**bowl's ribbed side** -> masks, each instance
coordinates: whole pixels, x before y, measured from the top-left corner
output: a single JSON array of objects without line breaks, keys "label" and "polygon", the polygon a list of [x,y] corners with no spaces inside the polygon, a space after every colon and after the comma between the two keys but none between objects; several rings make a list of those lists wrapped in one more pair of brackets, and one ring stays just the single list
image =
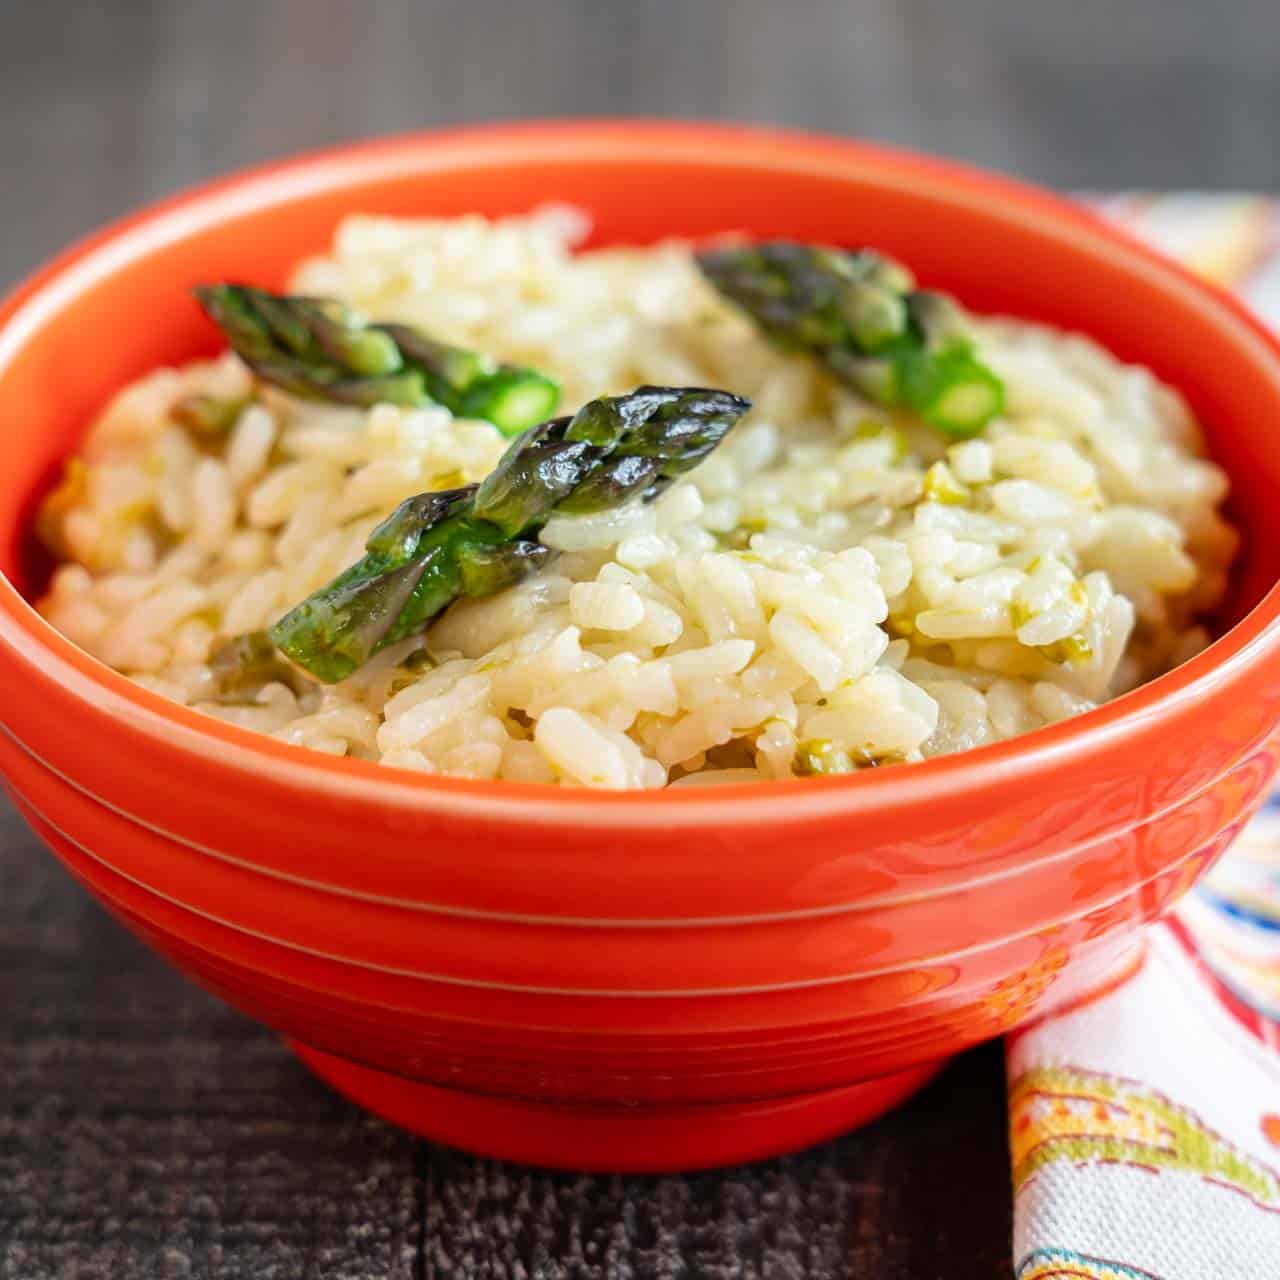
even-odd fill
[{"label": "bowl's ribbed side", "polygon": [[498,1095],[615,1101],[740,1099],[801,1093],[901,1071],[998,1033],[1117,974],[1145,922],[1170,906],[1259,804],[1276,773],[1280,694],[1278,625],[1280,360],[1275,343],[1236,305],[1042,193],[923,160],[827,141],[713,128],[597,123],[390,142],[239,179],[141,216],[59,262],[0,307],[0,396],[20,405],[0,469],[0,571],[18,574],[21,515],[97,405],[132,375],[204,351],[211,337],[183,292],[191,280],[224,274],[274,283],[353,209],[394,214],[514,211],[549,193],[593,208],[605,241],[724,231],[876,243],[977,306],[1080,329],[1184,388],[1233,478],[1236,516],[1247,536],[1232,606],[1239,625],[1186,665],[1096,712],[1009,743],[853,780],[653,796],[600,796],[418,777],[303,753],[179,709],[100,666],[47,628],[0,575],[0,769],[24,813],[73,872],[130,925],[196,979],[296,1041],[401,1075]]},{"label": "bowl's ribbed side", "polygon": [[360,1063],[437,1084],[529,1098],[622,1102],[703,1101],[774,1096],[835,1087],[945,1057],[1086,991],[1115,973],[1146,922],[1163,912],[1217,856],[1264,797],[1280,758],[1271,744],[1244,754],[1217,779],[1147,820],[1085,845],[1047,845],[1017,875],[933,895],[797,919],[634,927],[457,917],[291,882],[175,843],[62,778],[2,736],[0,764],[23,814],[78,878],[114,912],[191,976],[239,1008],[295,1039]]}]

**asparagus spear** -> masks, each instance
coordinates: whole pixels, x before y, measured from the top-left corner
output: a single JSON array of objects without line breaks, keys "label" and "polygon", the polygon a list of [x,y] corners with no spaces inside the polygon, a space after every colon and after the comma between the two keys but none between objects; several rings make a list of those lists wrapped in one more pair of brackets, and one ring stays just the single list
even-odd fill
[{"label": "asparagus spear", "polygon": [[286,615],[271,631],[272,642],[291,660],[318,680],[333,682],[346,678],[380,649],[426,629],[431,619],[458,597],[490,596],[543,566],[553,553],[535,537],[552,514],[593,512],[616,507],[634,497],[651,499],[708,455],[749,408],[749,401],[717,389],[645,387],[626,395],[592,400],[575,414],[534,425],[510,445],[495,469],[481,484],[409,498],[370,535],[365,556]]},{"label": "asparagus spear", "polygon": [[384,401],[410,407],[432,402],[443,404],[456,415],[486,419],[510,436],[544,419],[555,410],[560,391],[556,382],[532,369],[497,364],[482,354],[438,342],[405,325],[367,323],[337,300],[293,295],[277,295],[255,288],[226,284],[198,285],[195,296],[243,360],[263,379],[301,397],[368,406]]},{"label": "asparagus spear", "polygon": [[868,250],[853,252],[792,242],[771,242],[740,248],[717,249],[698,255],[698,265],[713,285],[730,300],[744,309],[779,347],[814,354],[841,380],[880,404],[912,408],[928,423],[957,438],[973,435],[1004,408],[1004,385],[978,358],[964,316],[954,302],[944,295],[917,290],[907,268]]}]

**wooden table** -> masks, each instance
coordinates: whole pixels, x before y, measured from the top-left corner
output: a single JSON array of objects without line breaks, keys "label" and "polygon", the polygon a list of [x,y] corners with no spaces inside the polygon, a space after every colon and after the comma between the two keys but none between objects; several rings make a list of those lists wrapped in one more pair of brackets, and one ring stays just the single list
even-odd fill
[{"label": "wooden table", "polygon": [[[0,169],[5,173],[0,283],[8,283],[74,237],[133,206],[220,171],[344,138],[462,120],[561,114],[642,114],[755,119],[871,136],[947,153],[1068,187],[1280,187],[1279,7],[1274,1],[1098,0],[1011,5],[1002,0],[587,0],[445,3],[404,0],[238,0],[9,4],[0,7]],[[960,1060],[917,1100],[872,1128],[791,1159],[693,1178],[576,1178],[505,1167],[431,1147],[366,1118],[307,1076],[272,1037],[181,980],[86,900],[0,799],[0,1280],[161,1277],[446,1277],[865,1277],[922,1280],[1007,1276],[1008,1184],[1000,1052],[993,1046]]]}]

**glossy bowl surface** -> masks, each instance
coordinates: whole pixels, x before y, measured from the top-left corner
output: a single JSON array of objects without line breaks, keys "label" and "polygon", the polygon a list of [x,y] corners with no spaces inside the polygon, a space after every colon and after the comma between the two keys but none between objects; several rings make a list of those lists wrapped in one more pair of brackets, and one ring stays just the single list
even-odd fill
[{"label": "glossy bowl surface", "polygon": [[[1165,910],[1213,860],[1265,796],[1279,761],[1273,741],[1280,718],[1280,449],[1280,350],[1237,305],[1082,212],[1040,191],[936,161],[843,141],[724,126],[602,122],[493,127],[388,140],[273,166],[184,195],[107,230],[43,270],[0,307],[0,410],[5,448],[0,501],[0,769],[20,809],[74,873],[117,914],[192,977],[293,1040],[311,1065],[357,1098],[407,1124],[485,1152],[577,1167],[670,1168],[766,1155],[860,1121],[913,1088],[946,1056],[1112,979],[1131,960],[1140,925]],[[45,571],[28,535],[33,505],[109,393],[156,365],[207,353],[218,343],[186,293],[196,280],[224,276],[279,286],[298,257],[323,248],[343,214],[507,214],[550,199],[579,203],[594,215],[596,244],[733,230],[883,247],[974,306],[1079,329],[1184,389],[1234,480],[1233,513],[1246,538],[1220,640],[1182,668],[1090,714],[996,747],[852,778],[652,794],[595,793],[425,777],[308,753],[201,717],[130,684],[51,631],[28,605]]]}]

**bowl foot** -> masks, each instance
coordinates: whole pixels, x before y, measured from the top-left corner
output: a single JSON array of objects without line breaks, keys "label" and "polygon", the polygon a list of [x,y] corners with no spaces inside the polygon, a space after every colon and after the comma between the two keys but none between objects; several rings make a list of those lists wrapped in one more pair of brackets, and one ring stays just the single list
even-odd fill
[{"label": "bowl foot", "polygon": [[781,1098],[718,1104],[627,1106],[554,1104],[496,1097],[436,1086],[374,1069],[295,1041],[290,1046],[315,1074],[351,1100],[402,1128],[473,1154],[551,1168],[597,1172],[673,1172],[735,1164],[789,1153],[868,1123],[922,1088],[941,1069],[942,1061],[836,1089]]}]

